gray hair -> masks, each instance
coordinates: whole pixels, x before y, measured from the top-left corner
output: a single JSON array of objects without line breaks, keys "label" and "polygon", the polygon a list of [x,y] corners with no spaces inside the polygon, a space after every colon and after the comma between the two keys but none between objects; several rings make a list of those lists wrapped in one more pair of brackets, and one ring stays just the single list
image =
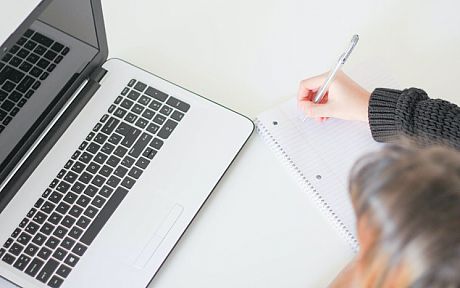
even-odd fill
[{"label": "gray hair", "polygon": [[387,266],[377,282],[383,283],[391,270],[402,263],[408,264],[411,274],[408,287],[417,288],[460,287],[460,153],[447,147],[436,146],[419,148],[407,145],[390,145],[378,152],[366,156],[355,164],[350,177],[350,193],[357,218],[367,214],[378,231],[378,239],[372,248],[373,254],[369,261],[380,253],[387,255]]}]

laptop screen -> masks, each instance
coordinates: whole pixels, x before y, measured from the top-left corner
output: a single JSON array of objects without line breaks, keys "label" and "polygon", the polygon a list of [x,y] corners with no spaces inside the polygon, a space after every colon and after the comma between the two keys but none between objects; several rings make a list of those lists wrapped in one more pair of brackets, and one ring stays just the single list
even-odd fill
[{"label": "laptop screen", "polygon": [[[0,171],[4,177],[5,170],[11,170],[11,160],[18,157],[18,151],[31,144],[38,127],[43,127],[43,123],[50,120],[48,116],[51,111],[55,111],[54,107],[62,106],[64,97],[69,97],[69,87],[74,87],[77,79],[82,81],[82,73],[87,75],[90,65],[94,66],[95,59],[101,56],[97,25],[103,25],[102,14],[98,13],[101,19],[95,19],[94,4],[100,5],[99,0],[44,0],[41,4],[48,4],[39,16],[31,14],[25,23],[32,23],[27,27],[21,27],[16,30],[16,43],[4,43],[0,61]],[[104,37],[102,44],[106,46]],[[0,176],[0,182],[5,180]]]}]

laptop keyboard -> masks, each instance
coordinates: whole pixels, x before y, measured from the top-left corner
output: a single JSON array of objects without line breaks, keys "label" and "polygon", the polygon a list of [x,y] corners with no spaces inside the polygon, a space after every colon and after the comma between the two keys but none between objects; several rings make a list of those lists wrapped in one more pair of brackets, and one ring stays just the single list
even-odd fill
[{"label": "laptop keyboard", "polygon": [[59,287],[79,261],[112,214],[145,170],[189,109],[191,105],[133,79],[127,85],[78,148],[11,235],[0,250],[1,260],[52,287]]},{"label": "laptop keyboard", "polygon": [[0,134],[40,86],[42,81],[46,79],[49,75],[68,53],[70,49],[62,44],[51,39],[39,33],[29,29],[24,34],[0,61]]}]

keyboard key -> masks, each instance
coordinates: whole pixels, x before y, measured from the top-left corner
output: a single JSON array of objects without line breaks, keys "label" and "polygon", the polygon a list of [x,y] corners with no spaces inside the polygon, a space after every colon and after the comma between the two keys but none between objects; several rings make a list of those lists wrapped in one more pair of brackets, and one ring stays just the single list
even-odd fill
[{"label": "keyboard key", "polygon": [[103,185],[106,179],[103,177],[99,175],[96,175],[91,183],[95,186],[100,187]]},{"label": "keyboard key", "polygon": [[59,244],[59,239],[56,238],[52,236],[46,241],[45,245],[50,248],[53,249],[55,249]]},{"label": "keyboard key", "polygon": [[43,260],[47,260],[50,256],[52,251],[45,247],[42,247],[38,253],[37,256],[43,259]]},{"label": "keyboard key", "polygon": [[[71,190],[76,193],[79,194],[84,190],[86,186],[82,183],[77,181],[72,187]],[[69,198],[68,200],[70,200]]]},{"label": "keyboard key", "polygon": [[133,157],[127,156],[122,160],[121,164],[129,168],[131,168],[131,166],[135,163],[135,159],[131,158]]},{"label": "keyboard key", "polygon": [[[23,62],[19,67],[19,69],[25,72],[29,72],[30,70],[33,66],[33,65],[27,62]],[[43,80],[45,79],[40,79]]]},{"label": "keyboard key", "polygon": [[161,125],[165,122],[166,118],[165,116],[158,114],[153,118],[153,120],[152,121],[160,125]]},{"label": "keyboard key", "polygon": [[51,39],[39,33],[35,33],[32,37],[31,39],[45,46],[46,47],[50,47],[51,45],[54,41]]},{"label": "keyboard key", "polygon": [[17,67],[21,64],[22,60],[21,59],[17,57],[13,57],[9,62],[9,64],[15,67]]},{"label": "keyboard key", "polygon": [[190,105],[186,103],[171,96],[166,103],[171,106],[183,112],[187,112],[189,110],[190,106]]},{"label": "keyboard key", "polygon": [[123,100],[123,101],[120,106],[124,108],[129,110],[132,106],[134,103],[134,102],[128,99],[127,99]]},{"label": "keyboard key", "polygon": [[114,131],[120,121],[117,119],[113,117],[111,117],[106,123],[104,126],[101,130],[101,132],[105,133],[109,135]]},{"label": "keyboard key", "polygon": [[133,90],[131,91],[130,91],[127,97],[135,101],[139,98],[140,94],[139,92]]},{"label": "keyboard key", "polygon": [[138,167],[143,169],[147,168],[147,167],[150,162],[149,160],[142,157],[141,157],[137,160],[136,165],[137,167],[138,165]]},{"label": "keyboard key", "polygon": [[76,225],[82,228],[82,229],[86,229],[90,223],[90,219],[84,216],[81,216],[77,222]]},{"label": "keyboard key", "polygon": [[64,201],[69,204],[73,204],[76,200],[78,196],[76,196],[78,195],[71,192],[68,192],[64,198]]},{"label": "keyboard key", "polygon": [[88,184],[91,180],[93,177],[92,175],[86,172],[84,172],[79,178],[78,180],[81,182],[85,183],[83,184]]},{"label": "keyboard key", "polygon": [[115,150],[113,154],[121,158],[125,156],[128,150],[129,149],[127,149],[122,146],[118,146]]},{"label": "keyboard key", "polygon": [[84,213],[84,215],[90,218],[94,218],[98,211],[99,210],[95,208],[95,207],[90,205],[90,206],[87,207]]},{"label": "keyboard key", "polygon": [[53,61],[57,64],[60,63],[62,61],[63,57],[60,55]]},{"label": "keyboard key", "polygon": [[95,143],[90,143],[86,149],[89,152],[93,154],[96,154],[100,148],[101,146],[99,144]]},{"label": "keyboard key", "polygon": [[81,161],[84,163],[88,164],[91,160],[93,157],[92,155],[86,152],[83,152],[79,159]]},{"label": "keyboard key", "polygon": [[46,283],[56,269],[59,265],[59,262],[53,259],[51,259],[47,261],[47,262],[43,267],[39,274],[38,274],[36,278],[40,281],[44,283]]},{"label": "keyboard key", "polygon": [[29,223],[24,230],[29,233],[33,235],[37,232],[40,226],[37,224],[33,222],[29,222]]},{"label": "keyboard key", "polygon": [[67,234],[68,230],[69,229],[67,229],[62,226],[60,226],[56,228],[53,234],[55,236],[59,238],[60,239],[61,239]]},{"label": "keyboard key", "polygon": [[108,160],[107,159],[107,164],[113,167],[116,167],[120,161],[120,159],[114,156],[110,156]]},{"label": "keyboard key", "polygon": [[82,256],[86,250],[87,248],[83,245],[81,243],[77,243],[72,250],[73,253],[79,256]]},{"label": "keyboard key", "polygon": [[62,285],[63,281],[64,280],[56,276],[53,276],[49,282],[48,281],[48,286],[50,286],[52,288],[58,288]]},{"label": "keyboard key", "polygon": [[37,55],[33,53],[31,53],[27,58],[26,60],[31,63],[34,64],[39,60],[40,56]]},{"label": "keyboard key", "polygon": [[25,255],[20,255],[16,261],[13,266],[21,271],[25,269],[28,263],[30,262],[31,258]]},{"label": "keyboard key", "polygon": [[11,247],[9,248],[8,252],[12,254],[17,256],[21,253],[24,248],[23,246],[17,243],[13,243]]},{"label": "keyboard key", "polygon": [[157,150],[159,150],[162,146],[164,142],[162,142],[164,141],[158,138],[154,138],[150,144],[150,146],[156,149]]},{"label": "keyboard key", "polygon": [[164,104],[160,110],[160,113],[167,116],[170,114],[171,114],[171,113],[173,109],[170,107],[165,105]]},{"label": "keyboard key", "polygon": [[128,176],[124,178],[121,184],[122,186],[127,188],[130,189],[132,188],[136,181]]},{"label": "keyboard key", "polygon": [[32,218],[30,217],[34,217],[33,216],[37,210],[33,208],[31,209],[30,209],[27,215],[27,217]]},{"label": "keyboard key", "polygon": [[107,139],[109,137],[101,133],[98,133],[96,137],[94,139],[95,142],[100,144],[102,145]]},{"label": "keyboard key", "polygon": [[62,247],[67,250],[71,250],[75,243],[76,243],[75,240],[72,239],[68,237],[67,237],[62,241],[61,246]]},{"label": "keyboard key", "polygon": [[51,50],[48,50],[44,55],[45,58],[51,61],[54,60],[57,55],[58,54]]},{"label": "keyboard key", "polygon": [[107,202],[103,209],[99,213],[97,218],[95,218],[80,240],[84,245],[90,245],[105,224],[129,191],[121,187],[118,187],[115,191],[112,196]]},{"label": "keyboard key", "polygon": [[130,171],[128,175],[134,178],[134,179],[138,179],[142,173],[142,170],[136,167],[133,167]]},{"label": "keyboard key", "polygon": [[107,154],[110,155],[115,148],[115,146],[109,143],[106,143],[101,149],[102,152]]},{"label": "keyboard key", "polygon": [[132,107],[131,111],[138,115],[142,113],[144,109],[144,107],[138,104],[136,104]]},{"label": "keyboard key", "polygon": [[113,192],[113,188],[110,187],[106,185],[104,185],[99,192],[99,194],[103,196],[104,197],[108,198]]},{"label": "keyboard key", "polygon": [[42,267],[44,263],[42,260],[35,258],[34,258],[29,265],[25,270],[25,273],[29,275],[30,276],[35,277],[35,276],[41,268]]},{"label": "keyboard key", "polygon": [[31,87],[35,80],[31,77],[29,76],[25,76],[25,77],[19,84],[17,88],[18,91],[24,93]]},{"label": "keyboard key", "polygon": [[[47,215],[41,212],[37,212],[33,218],[34,221],[39,224],[43,224],[47,217]],[[43,202],[43,199],[39,199],[42,200]]]},{"label": "keyboard key", "polygon": [[[78,175],[72,172],[73,171],[68,171],[65,177],[64,176],[64,180],[70,183],[74,183],[77,179]],[[80,159],[80,160],[84,162],[84,158],[83,160],[81,156]],[[87,152],[83,153],[84,154]]]},{"label": "keyboard key", "polygon": [[135,125],[140,128],[142,129],[146,127],[148,123],[148,121],[142,118],[140,118],[136,121]]},{"label": "keyboard key", "polygon": [[30,235],[23,232],[17,239],[17,242],[23,245],[27,245],[31,239],[33,237],[31,236]]},{"label": "keyboard key", "polygon": [[168,119],[158,133],[158,136],[164,139],[167,139],[175,128],[176,128],[177,124],[178,123],[169,119]]},{"label": "keyboard key", "polygon": [[56,204],[60,202],[59,201],[62,199],[63,195],[55,191],[50,195],[51,196],[47,199],[52,202]]},{"label": "keyboard key", "polygon": [[62,266],[61,264],[56,272],[56,274],[64,278],[66,278],[70,272],[71,270],[72,269],[67,266],[62,264]]},{"label": "keyboard key", "polygon": [[38,199],[34,205],[35,208],[40,208],[41,204],[42,205],[44,201],[45,200],[41,198],[39,199]]},{"label": "keyboard key", "polygon": [[45,242],[46,238],[46,236],[40,233],[37,233],[33,239],[32,242],[38,245],[39,246],[40,246]]},{"label": "keyboard key", "polygon": [[70,227],[75,223],[76,219],[74,219],[74,218],[67,215],[68,216],[65,216],[61,223],[64,227],[68,228],[72,228]]},{"label": "keyboard key", "polygon": [[48,221],[51,223],[56,225],[61,221],[62,217],[62,216],[55,212],[49,217]]},{"label": "keyboard key", "polygon": [[46,235],[50,235],[54,229],[54,226],[47,222],[48,223],[46,223],[41,227],[40,232],[41,232]]},{"label": "keyboard key", "polygon": [[102,153],[98,153],[94,159],[95,162],[101,164],[103,164],[108,157],[108,156]]},{"label": "keyboard key", "polygon": [[144,152],[142,155],[147,158],[149,159],[153,159],[157,152],[155,152],[157,151],[151,148],[149,146]]},{"label": "keyboard key", "polygon": [[70,50],[69,47],[65,47],[63,51],[60,53],[63,55],[67,55],[67,54],[69,51]]},{"label": "keyboard key", "polygon": [[158,111],[160,109],[161,105],[161,103],[157,101],[153,100],[151,104],[150,103],[149,108],[153,109],[154,111]]},{"label": "keyboard key", "polygon": [[56,211],[64,215],[65,215],[70,208],[70,205],[67,204],[63,202],[61,202],[61,204],[60,202],[56,208]]},{"label": "keyboard key", "polygon": [[117,133],[118,133],[124,136],[124,139],[121,141],[121,145],[123,145],[128,148],[130,148],[134,143],[138,137],[141,133],[141,130],[140,130],[125,123],[121,123],[117,129]]},{"label": "keyboard key", "polygon": [[141,154],[144,149],[149,143],[152,139],[153,137],[150,135],[146,133],[143,133],[141,137],[140,137],[132,148],[129,153],[129,155],[135,158],[136,158]]},{"label": "keyboard key", "polygon": [[22,229],[16,228],[11,235],[12,238],[15,238],[20,234],[21,230]]},{"label": "keyboard key", "polygon": [[128,113],[124,119],[128,122],[130,123],[134,123],[138,117],[137,115],[136,117],[136,115],[132,113]]},{"label": "keyboard key", "polygon": [[69,236],[75,239],[77,239],[83,234],[83,230],[77,227],[73,227],[71,230],[70,229]]},{"label": "keyboard key", "polygon": [[72,254],[69,254],[65,260],[64,263],[72,267],[76,267],[75,266],[79,260],[79,257],[76,256]]},{"label": "keyboard key", "polygon": [[89,196],[92,197],[97,193],[98,189],[98,188],[92,185],[90,185],[85,189],[84,193]]},{"label": "keyboard key", "polygon": [[143,92],[147,86],[147,85],[139,81],[139,83],[138,81],[134,87],[134,89],[135,89],[140,92]]},{"label": "keyboard key", "polygon": [[98,164],[94,162],[90,162],[92,163],[88,165],[86,170],[90,173],[92,174],[96,174],[99,169],[101,166]]},{"label": "keyboard key", "polygon": [[37,78],[43,73],[43,70],[37,67],[34,67],[30,72],[31,75]]},{"label": "keyboard key", "polygon": [[142,104],[143,106],[147,106],[151,100],[152,99],[144,95],[142,95],[138,100],[138,102]]},{"label": "keyboard key", "polygon": [[151,133],[154,134],[158,131],[160,127],[158,125],[151,123],[150,123],[146,130]]},{"label": "keyboard key", "polygon": [[47,60],[43,58],[41,58],[37,63],[36,65],[42,69],[46,69],[50,64],[51,63]]},{"label": "keyboard key", "polygon": [[113,176],[112,176],[108,179],[107,184],[111,187],[116,188],[120,182],[122,180],[117,177]]},{"label": "keyboard key", "polygon": [[99,172],[102,176],[109,177],[112,172],[113,170],[114,169],[106,165],[104,165]]},{"label": "keyboard key", "polygon": [[4,243],[3,247],[5,248],[9,248],[14,241],[12,238],[10,238]]},{"label": "keyboard key", "polygon": [[126,115],[127,111],[121,108],[117,108],[114,114],[116,116],[120,118],[122,118]]},{"label": "keyboard key", "polygon": [[162,102],[164,102],[168,97],[168,95],[167,94],[160,91],[149,86],[145,92],[145,94],[146,94]]},{"label": "keyboard key", "polygon": [[30,244],[25,248],[24,253],[32,257],[36,254],[39,248],[37,248],[39,247],[33,244]]},{"label": "keyboard key", "polygon": [[10,111],[15,105],[14,103],[8,100],[5,100],[0,107],[1,108],[6,111]]},{"label": "keyboard key", "polygon": [[[27,225],[28,221],[28,220],[29,219],[25,218],[20,222],[19,227],[23,228]],[[33,210],[35,210],[34,208]]]},{"label": "keyboard key", "polygon": [[77,161],[72,167],[71,169],[75,172],[77,173],[81,173],[85,168],[86,167],[85,164],[82,163]]},{"label": "keyboard key", "polygon": [[8,264],[11,264],[9,265],[13,264],[16,258],[10,254],[8,254],[8,253],[4,255],[2,259],[2,260]]},{"label": "keyboard key", "polygon": [[65,257],[67,255],[67,251],[66,251],[63,249],[59,247],[59,249],[58,247],[54,253],[53,252],[53,257],[58,260],[62,261]]},{"label": "keyboard key", "polygon": [[128,170],[128,169],[122,166],[120,166],[114,171],[114,175],[118,177],[122,178],[127,174]]},{"label": "keyboard key", "polygon": [[55,42],[51,47],[52,50],[56,52],[60,52],[64,47],[63,45],[57,42]]},{"label": "keyboard key", "polygon": [[[69,184],[65,182],[62,181],[57,185],[56,190],[62,193],[66,193],[70,188],[70,184]],[[78,162],[75,164],[79,163],[80,164],[82,163]]]},{"label": "keyboard key", "polygon": [[70,215],[76,218],[78,218],[81,214],[83,212],[83,208],[82,208],[79,206],[75,205],[70,209],[69,214]]},{"label": "keyboard key", "polygon": [[153,111],[149,109],[145,109],[145,110],[142,115],[145,118],[149,120],[151,120],[153,117],[155,113],[154,111],[153,113]]},{"label": "keyboard key", "polygon": [[84,195],[81,195],[77,201],[76,204],[77,204],[84,208],[88,205],[91,199],[88,197]]},{"label": "keyboard key", "polygon": [[135,79],[131,79],[128,83],[129,84],[126,86],[131,87],[136,83],[136,80]]},{"label": "keyboard key", "polygon": [[41,45],[38,45],[34,50],[34,52],[40,55],[43,55],[46,51],[47,49]]}]

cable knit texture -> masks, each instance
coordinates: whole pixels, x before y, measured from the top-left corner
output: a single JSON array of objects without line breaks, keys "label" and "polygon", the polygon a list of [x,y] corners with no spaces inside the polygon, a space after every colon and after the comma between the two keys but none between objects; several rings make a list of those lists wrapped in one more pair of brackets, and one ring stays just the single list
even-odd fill
[{"label": "cable knit texture", "polygon": [[426,93],[422,90],[415,88],[406,89],[402,91],[382,88],[377,88],[371,95],[369,105],[369,121],[372,134],[375,140],[379,142],[393,142],[403,136],[408,136],[423,145],[438,144],[446,144],[460,150],[460,108],[456,105],[440,99],[430,99]]}]

